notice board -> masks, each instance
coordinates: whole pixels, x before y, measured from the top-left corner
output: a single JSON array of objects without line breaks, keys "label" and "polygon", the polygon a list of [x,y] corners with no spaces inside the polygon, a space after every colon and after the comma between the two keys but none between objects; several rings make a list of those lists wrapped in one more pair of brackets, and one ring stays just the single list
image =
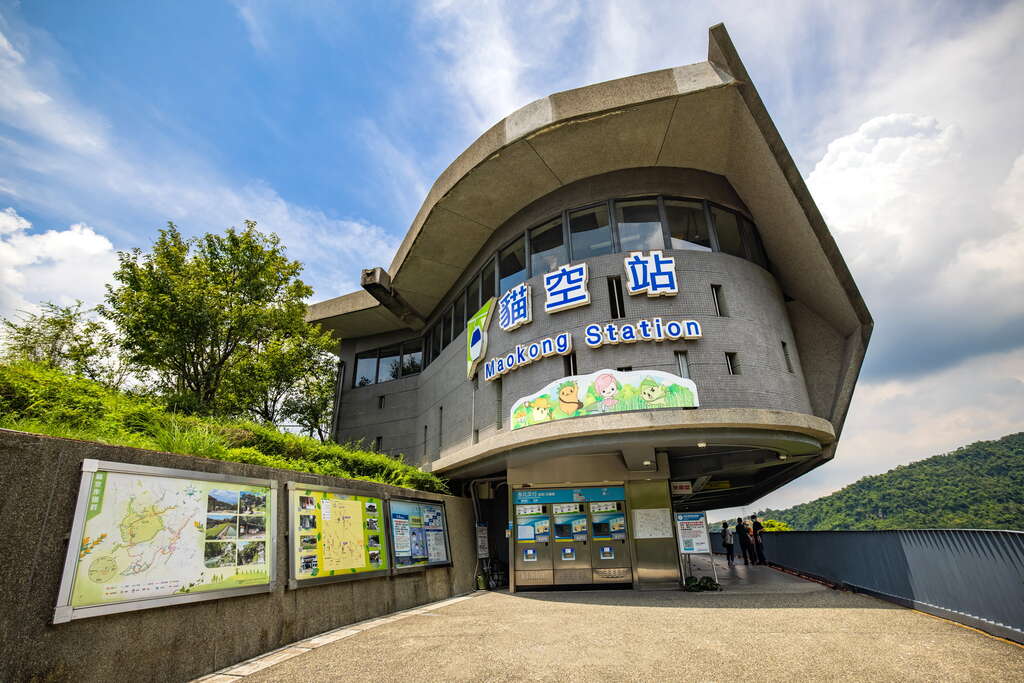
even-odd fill
[{"label": "notice board", "polygon": [[290,542],[290,567],[289,586],[293,588],[340,580],[365,578],[389,573],[389,559],[386,526],[386,504],[384,499],[353,490],[314,486],[295,482],[288,482]]},{"label": "notice board", "polygon": [[79,494],[53,623],[94,616],[272,590],[274,579],[276,481],[86,459],[83,463]]},{"label": "notice board", "polygon": [[449,542],[444,504],[439,502],[392,498],[389,502],[389,510],[393,548],[393,562],[396,570],[441,566],[450,564]]}]

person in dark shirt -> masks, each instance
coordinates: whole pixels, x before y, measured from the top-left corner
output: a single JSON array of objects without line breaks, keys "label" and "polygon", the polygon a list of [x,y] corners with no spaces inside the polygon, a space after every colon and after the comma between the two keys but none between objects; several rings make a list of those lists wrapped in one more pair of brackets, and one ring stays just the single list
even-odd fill
[{"label": "person in dark shirt", "polygon": [[750,530],[744,521],[742,517],[738,517],[736,525],[735,534],[738,540],[745,565],[749,565],[754,557],[753,549],[751,546]]},{"label": "person in dark shirt", "polygon": [[763,542],[763,536],[764,528],[761,522],[758,520],[756,515],[752,515],[750,519],[751,521],[751,526],[753,542],[753,555],[755,555],[757,564],[763,565],[767,564],[764,553]]},{"label": "person in dark shirt", "polygon": [[723,521],[721,531],[723,545],[726,551],[727,561],[727,565],[730,567],[734,566],[735,562],[734,551],[734,535],[732,530],[730,529],[727,521]]}]

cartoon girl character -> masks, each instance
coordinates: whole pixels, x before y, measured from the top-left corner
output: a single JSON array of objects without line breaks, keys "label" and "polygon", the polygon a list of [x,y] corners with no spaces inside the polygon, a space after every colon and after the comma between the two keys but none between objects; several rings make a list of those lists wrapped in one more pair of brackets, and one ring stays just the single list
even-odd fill
[{"label": "cartoon girl character", "polygon": [[599,399],[596,406],[598,411],[603,412],[613,411],[619,401],[616,397],[619,390],[619,385],[615,378],[609,374],[602,374],[597,377],[594,382],[594,387]]}]

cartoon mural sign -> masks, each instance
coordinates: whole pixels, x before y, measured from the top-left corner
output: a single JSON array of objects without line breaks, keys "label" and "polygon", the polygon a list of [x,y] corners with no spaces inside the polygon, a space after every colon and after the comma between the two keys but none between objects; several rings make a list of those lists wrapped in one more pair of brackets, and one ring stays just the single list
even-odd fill
[{"label": "cartoon mural sign", "polygon": [[590,374],[566,377],[553,382],[537,392],[516,401],[511,410],[512,430],[544,422],[609,413],[668,408],[695,408],[699,405],[696,386],[693,381],[660,371],[626,371],[601,370]]}]

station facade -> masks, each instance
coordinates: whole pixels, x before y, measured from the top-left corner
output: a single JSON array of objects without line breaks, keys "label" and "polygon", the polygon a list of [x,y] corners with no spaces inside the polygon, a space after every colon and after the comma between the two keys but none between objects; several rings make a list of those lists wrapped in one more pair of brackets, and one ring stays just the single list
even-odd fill
[{"label": "station facade", "polygon": [[389,268],[364,269],[361,290],[310,306],[309,318],[337,334],[342,362],[332,436],[339,442],[357,441],[450,479],[473,497],[489,534],[491,559],[507,566],[512,587],[620,582],[651,589],[679,581],[678,549],[670,515],[747,504],[832,458],[872,327],[872,319],[815,204],[722,25],[710,29],[708,61],[558,93],[526,105],[483,134],[437,179]]}]

